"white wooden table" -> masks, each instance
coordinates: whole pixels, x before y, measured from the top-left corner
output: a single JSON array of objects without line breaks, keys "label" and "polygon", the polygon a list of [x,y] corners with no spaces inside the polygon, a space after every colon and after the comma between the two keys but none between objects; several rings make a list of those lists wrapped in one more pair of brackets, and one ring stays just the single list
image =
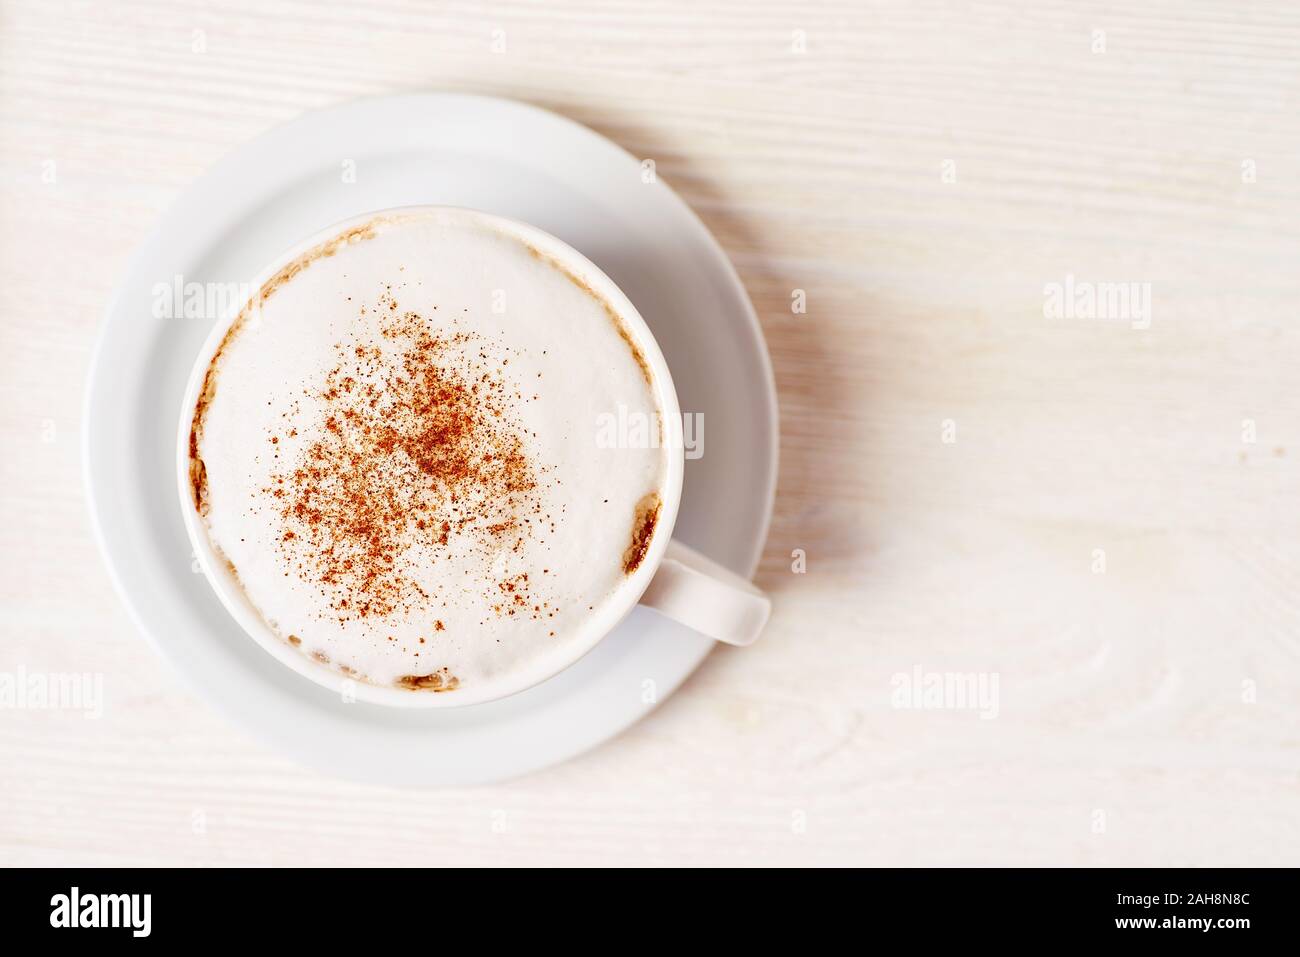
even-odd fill
[{"label": "white wooden table", "polygon": [[[0,864],[513,864],[968,863],[1228,865],[1300,863],[1300,130],[1300,8],[1223,0],[1058,4],[724,2],[438,4],[285,2],[4,3],[0,5],[0,556],[0,670],[102,671],[105,715],[0,709]],[[495,788],[403,793],[326,780],[262,749],[184,693],[134,630],[111,590],[87,525],[79,462],[82,386],[96,325],[128,256],[167,205],[218,156],[301,112],[369,95],[425,88],[517,96],[576,118],[645,158],[702,216],[734,260],[761,316],[777,372],[784,426],[779,501],[759,581],[775,595],[775,619],[759,647],[718,651],[675,697],[633,730],[578,761]],[[1150,297],[1150,318],[1048,318],[1050,285],[1124,282]],[[996,708],[901,708],[913,674],[972,673],[997,682]]]}]

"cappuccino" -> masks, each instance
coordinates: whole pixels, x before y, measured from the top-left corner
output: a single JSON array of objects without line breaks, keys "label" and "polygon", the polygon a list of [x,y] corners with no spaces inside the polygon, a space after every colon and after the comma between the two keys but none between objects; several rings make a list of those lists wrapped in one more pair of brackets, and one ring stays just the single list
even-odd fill
[{"label": "cappuccino", "polygon": [[573,643],[591,644],[603,607],[624,600],[657,529],[668,459],[662,439],[611,448],[596,439],[602,415],[635,413],[664,428],[659,384],[623,317],[579,276],[513,229],[468,212],[439,210],[382,215],[321,242],[277,271],[241,310],[206,368],[189,429],[189,496],[213,549],[267,627],[284,645],[343,678],[420,693],[484,692],[572,658]]}]

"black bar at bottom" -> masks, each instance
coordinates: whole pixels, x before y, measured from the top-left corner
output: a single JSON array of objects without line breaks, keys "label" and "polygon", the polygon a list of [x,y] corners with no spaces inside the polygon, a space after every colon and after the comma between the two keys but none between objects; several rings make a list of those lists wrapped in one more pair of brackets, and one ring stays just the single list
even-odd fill
[{"label": "black bar at bottom", "polygon": [[444,946],[472,935],[532,934],[534,947],[546,938],[598,941],[612,920],[629,938],[692,935],[702,922],[720,932],[750,938],[843,932],[868,945],[902,937],[925,947],[945,943],[1130,941],[1180,946],[1200,940],[1223,946],[1266,940],[1295,940],[1297,875],[1293,870],[1036,870],[990,869],[770,871],[734,870],[551,872],[464,870],[194,870],[53,868],[0,871],[0,924],[10,942],[38,937],[44,942],[75,936],[81,944],[247,944],[261,929],[302,946]]}]

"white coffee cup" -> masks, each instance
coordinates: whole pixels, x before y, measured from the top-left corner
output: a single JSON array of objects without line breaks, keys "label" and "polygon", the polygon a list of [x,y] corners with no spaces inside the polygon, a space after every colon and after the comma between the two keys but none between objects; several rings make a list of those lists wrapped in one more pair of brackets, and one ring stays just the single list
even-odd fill
[{"label": "white coffee cup", "polygon": [[[197,357],[183,398],[178,431],[177,473],[179,496],[186,528],[201,567],[225,608],[249,636],[284,665],[318,684],[370,703],[409,707],[458,707],[506,697],[546,680],[584,656],[639,603],[716,640],[737,646],[753,643],[770,614],[770,600],[751,583],[670,537],[680,508],[685,454],[681,442],[666,442],[667,465],[657,526],[645,555],[616,600],[596,608],[597,626],[587,628],[585,640],[568,642],[564,660],[551,659],[512,671],[507,679],[481,687],[467,686],[450,693],[432,694],[352,680],[296,651],[275,635],[245,593],[230,565],[214,550],[192,494],[190,463],[191,427],[207,371],[239,313],[238,307],[214,328]],[[681,424],[680,408],[667,364],[645,321],[618,287],[590,261],[563,242],[534,227],[483,212],[446,207],[424,206],[368,213],[331,226],[282,254],[262,272],[251,288],[259,290],[289,264],[328,240],[384,217],[432,215],[455,218],[519,237],[578,279],[619,314],[651,372],[664,422]]]}]

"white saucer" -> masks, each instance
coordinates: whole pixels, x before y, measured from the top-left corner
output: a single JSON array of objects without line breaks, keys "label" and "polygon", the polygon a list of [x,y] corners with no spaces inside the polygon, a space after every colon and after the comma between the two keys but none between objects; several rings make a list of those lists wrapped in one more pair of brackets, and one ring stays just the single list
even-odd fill
[{"label": "white saucer", "polygon": [[674,536],[740,573],[753,573],[766,536],[776,479],[778,418],[769,358],[750,302],[722,250],[689,208],[661,182],[644,183],[640,162],[595,133],[559,116],[515,102],[461,95],[427,94],[364,101],[308,116],[271,132],[229,155],[181,196],[136,256],[110,308],[92,362],[85,417],[86,478],[94,525],[114,583],[140,629],[195,691],[268,743],[310,766],[358,780],[402,786],[472,784],[500,780],[564,760],[617,734],[666,698],[707,656],[711,642],[640,607],[588,656],[548,682],[506,700],[462,709],[401,710],[344,701],[285,668],[244,635],[194,566],[173,489],[175,422],[185,378],[211,322],[152,317],[153,288],[157,283],[247,281],[279,252],[329,224],[368,210],[418,204],[447,204],[477,208],[532,223],[583,251],[623,289],[649,323],[669,363],[684,411],[704,413],[704,456],[686,464],[685,492]]}]

